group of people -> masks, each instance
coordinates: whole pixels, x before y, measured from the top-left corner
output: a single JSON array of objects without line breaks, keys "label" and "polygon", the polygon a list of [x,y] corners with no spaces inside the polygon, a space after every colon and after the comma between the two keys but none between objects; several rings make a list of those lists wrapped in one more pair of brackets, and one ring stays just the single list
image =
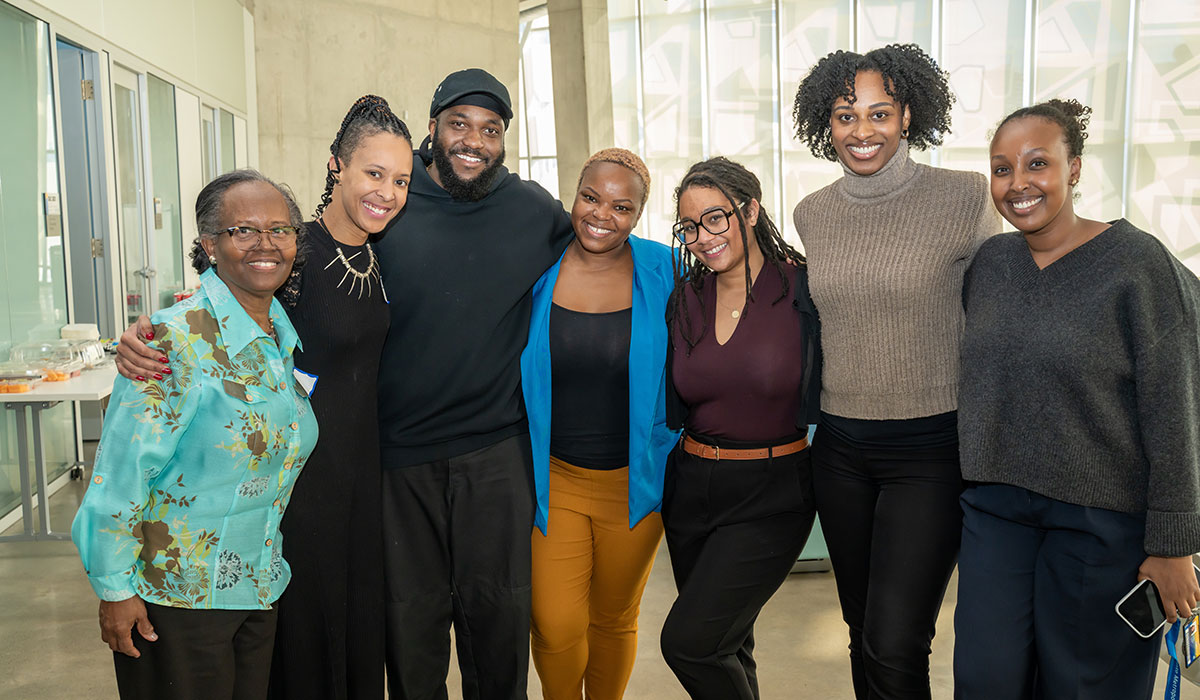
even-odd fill
[{"label": "group of people", "polygon": [[[570,213],[541,188],[503,169],[511,103],[506,87],[482,69],[453,72],[436,89],[420,146],[382,98],[367,95],[352,106],[331,145],[326,189],[314,220],[304,223],[287,189],[252,171],[233,171],[210,182],[197,199],[199,293],[127,330],[94,474],[72,531],[100,605],[101,635],[113,650],[122,698],[383,698],[408,698],[446,698],[452,626],[465,698],[525,698],[530,652],[548,700],[620,699],[634,666],[641,595],[664,533],[678,593],[661,631],[662,655],[691,698],[758,699],[753,624],[791,569],[819,513],[835,573],[857,698],[930,698],[929,655],[942,596],[958,563],[954,690],[959,699],[1149,698],[1159,641],[1139,638],[1111,610],[1140,577],[1157,584],[1168,619],[1190,615],[1200,597],[1190,558],[1200,547],[1200,282],[1154,238],[1124,221],[1092,222],[1073,211],[1089,109],[1056,99],[1009,114],[991,140],[990,176],[918,165],[909,153],[940,144],[951,125],[947,75],[916,45],[891,45],[863,55],[840,51],[823,58],[799,84],[793,113],[797,138],[818,157],[841,163],[844,176],[798,203],[793,217],[805,254],[789,246],[763,206],[759,178],[724,156],[693,164],[676,188],[672,247],[632,235],[646,205],[652,175],[634,152],[605,148],[584,163]],[[1000,215],[1018,230],[1001,235]]]}]

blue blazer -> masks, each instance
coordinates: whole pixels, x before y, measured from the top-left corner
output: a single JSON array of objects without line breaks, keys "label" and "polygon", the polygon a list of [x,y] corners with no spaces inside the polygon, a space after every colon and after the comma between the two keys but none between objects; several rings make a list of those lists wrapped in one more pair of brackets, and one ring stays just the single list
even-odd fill
[{"label": "blue blazer", "polygon": [[[670,247],[630,235],[629,240],[634,264],[629,365],[629,522],[631,528],[649,514],[661,508],[664,475],[667,456],[678,440],[679,432],[668,429],[666,424],[665,371],[668,341],[665,313],[668,298],[674,286]],[[552,398],[549,332],[551,303],[561,264],[560,260],[545,272],[533,288],[533,303],[528,344],[521,356],[522,389],[528,416],[533,456],[535,490],[537,502],[535,524],[545,535],[548,521],[548,488]]]}]

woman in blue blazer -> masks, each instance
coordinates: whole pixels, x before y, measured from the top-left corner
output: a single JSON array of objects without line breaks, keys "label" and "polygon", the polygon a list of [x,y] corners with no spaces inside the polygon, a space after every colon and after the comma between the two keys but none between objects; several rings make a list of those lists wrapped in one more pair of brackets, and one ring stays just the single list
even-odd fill
[{"label": "woman in blue blazer", "polygon": [[642,160],[625,149],[604,149],[585,162],[571,214],[576,237],[559,260],[534,286],[529,342],[521,357],[522,385],[530,426],[537,500],[536,530],[532,535],[532,653],[546,700],[579,700],[585,685],[591,700],[621,699],[634,665],[639,604],[663,531],[660,513],[666,459],[679,435],[666,427],[665,378],[667,331],[663,315],[673,284],[670,248],[631,235],[648,196],[650,177]]}]

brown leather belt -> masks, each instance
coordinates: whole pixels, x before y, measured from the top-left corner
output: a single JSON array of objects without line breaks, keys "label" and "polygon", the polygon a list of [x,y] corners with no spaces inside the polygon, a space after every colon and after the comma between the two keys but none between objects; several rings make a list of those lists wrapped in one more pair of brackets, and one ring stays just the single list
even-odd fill
[{"label": "brown leather belt", "polygon": [[715,460],[754,460],[785,456],[799,452],[808,447],[808,441],[805,436],[791,443],[764,448],[743,449],[723,448],[705,444],[695,440],[689,435],[685,435],[682,445],[684,452],[706,459]]}]

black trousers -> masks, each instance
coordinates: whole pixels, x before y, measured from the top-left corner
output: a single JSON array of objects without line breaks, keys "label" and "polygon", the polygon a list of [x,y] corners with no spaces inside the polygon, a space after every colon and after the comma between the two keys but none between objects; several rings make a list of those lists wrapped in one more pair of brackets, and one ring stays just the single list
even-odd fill
[{"label": "black trousers", "polygon": [[763,606],[785,580],[810,534],[814,518],[809,450],[773,459],[739,461],[702,459],[676,448],[668,460],[662,516],[678,595],[664,623],[660,643],[666,661],[692,699],[749,700],[759,698],[754,652],[753,626]]},{"label": "black trousers", "polygon": [[962,514],[959,502],[962,486],[957,446],[933,449],[860,450],[819,427],[812,446],[814,483],[817,507],[834,571],[844,621],[849,626],[851,670],[857,700],[930,699],[929,656],[940,606],[957,557],[960,542]]},{"label": "black trousers", "polygon": [[534,515],[531,450],[527,433],[461,456],[420,465],[389,469],[385,461],[383,479],[384,566],[387,591],[387,680],[389,696],[396,700],[445,700],[450,654],[450,628],[453,623],[465,700],[509,700],[526,698],[530,636],[531,535]]},{"label": "black trousers", "polygon": [[1014,486],[980,485],[968,488],[963,496],[964,522],[955,623],[956,642],[954,660],[955,697],[964,700],[1148,700],[1152,698],[1161,634],[1146,640],[1136,635],[1113,610],[1115,605],[1136,583],[1139,568],[1144,559],[1145,516],[1068,504]]},{"label": "black trousers", "polygon": [[146,603],[148,617],[158,637],[154,642],[145,641],[134,628],[131,638],[142,657],[136,659],[114,651],[114,661],[119,694],[122,700],[260,700],[266,696],[276,621],[276,610],[253,610],[183,609]]}]

